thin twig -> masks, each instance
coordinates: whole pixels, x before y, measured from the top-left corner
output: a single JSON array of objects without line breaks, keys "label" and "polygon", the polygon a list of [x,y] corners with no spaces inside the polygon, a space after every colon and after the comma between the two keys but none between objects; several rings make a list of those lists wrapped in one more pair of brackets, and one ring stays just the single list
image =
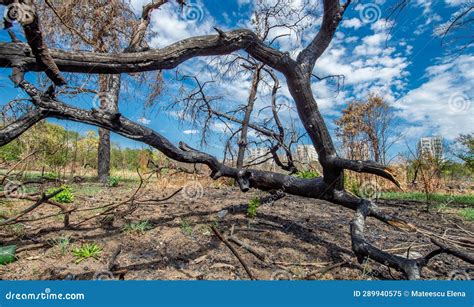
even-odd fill
[{"label": "thin twig", "polygon": [[19,214],[15,217],[10,218],[1,222],[0,221],[0,226],[2,226],[14,223],[21,217],[37,208],[38,207],[42,204],[58,194],[64,190],[62,189],[58,189],[58,190],[48,195],[44,194],[43,194],[41,198],[36,201],[33,205],[24,210]]},{"label": "thin twig", "polygon": [[229,238],[228,236],[228,240],[236,244],[245,249],[254,255],[260,260],[264,262],[266,261],[266,256],[262,253],[254,248],[246,244],[235,237],[234,236],[230,236]]},{"label": "thin twig", "polygon": [[236,257],[242,265],[247,273],[249,277],[251,280],[255,280],[255,278],[251,272],[247,265],[236,250],[235,249],[230,243],[227,239],[225,239],[221,233],[212,225],[211,224],[211,228],[212,230],[215,234],[231,251]]}]

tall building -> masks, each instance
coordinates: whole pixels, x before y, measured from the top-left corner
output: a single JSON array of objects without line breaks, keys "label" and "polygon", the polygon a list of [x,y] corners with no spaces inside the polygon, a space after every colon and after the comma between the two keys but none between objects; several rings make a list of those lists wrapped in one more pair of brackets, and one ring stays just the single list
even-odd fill
[{"label": "tall building", "polygon": [[309,163],[313,162],[318,161],[318,155],[316,150],[313,145],[297,145],[296,150],[296,160],[300,161],[302,163]]},{"label": "tall building", "polygon": [[429,137],[421,137],[418,146],[418,151],[420,156],[425,156],[441,159],[443,158],[443,140],[441,136],[433,136]]},{"label": "tall building", "polygon": [[246,158],[245,160],[250,163],[251,162],[252,164],[261,162],[265,160],[269,157],[269,155],[265,156],[268,152],[269,150],[266,148],[261,147],[251,148],[249,154]]}]

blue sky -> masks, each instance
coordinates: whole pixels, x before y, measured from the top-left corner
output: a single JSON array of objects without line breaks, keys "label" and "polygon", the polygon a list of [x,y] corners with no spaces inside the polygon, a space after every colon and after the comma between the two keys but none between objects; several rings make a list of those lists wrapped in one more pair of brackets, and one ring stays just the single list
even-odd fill
[{"label": "blue sky", "polygon": [[[380,0],[370,2],[354,1],[348,9],[331,45],[317,62],[314,73],[321,77],[335,74],[344,76],[344,87],[338,90],[331,80],[313,81],[313,92],[332,134],[335,127],[333,123],[348,102],[358,99],[364,99],[370,93],[378,94],[391,104],[398,123],[393,132],[403,133],[404,137],[391,150],[391,156],[406,150],[406,142],[413,147],[420,136],[441,135],[450,141],[461,133],[473,132],[474,58],[472,47],[453,54],[456,44],[451,43],[443,45],[436,31],[457,14],[469,0],[441,0],[435,1],[411,0],[409,4],[395,20],[388,20],[390,7],[395,4],[396,0]],[[251,20],[254,0],[194,0],[189,2],[188,8],[183,11],[173,4],[167,4],[153,14],[151,26],[153,33],[149,41],[152,47],[159,48],[190,36],[215,33],[214,27],[225,29],[252,28]],[[177,110],[164,108],[174,101],[181,88],[181,84],[175,80],[173,71],[165,75],[165,89],[154,108],[144,110],[142,105],[147,95],[147,89],[133,84],[122,90],[120,106],[121,112],[132,119],[137,120],[158,131],[174,142],[184,141],[199,148],[200,123],[192,123]],[[216,80],[216,73],[222,69],[215,59],[199,58],[187,62],[179,67],[180,73],[197,74],[202,81],[211,80],[218,81],[208,86],[209,93],[222,97],[217,103],[225,110],[231,106],[246,103],[251,75],[231,76]],[[315,7],[315,14],[306,20],[305,29],[298,34],[292,32],[276,40],[276,47],[289,53],[294,57],[312,38],[317,31],[320,21],[320,5]],[[202,149],[222,157],[225,135],[229,132],[221,122],[213,122],[208,144]],[[8,77],[10,70],[3,68],[0,72],[0,88],[3,104],[19,94],[11,85]],[[282,117],[287,125],[294,122],[299,126],[286,85],[281,77],[280,99],[287,100],[290,107],[282,111]],[[261,86],[256,103],[258,110],[269,104],[270,87]],[[84,108],[92,107],[93,96],[83,96],[68,102]],[[112,140],[124,146],[139,147],[144,146],[115,135]],[[94,128],[69,122],[60,122],[71,130],[86,131]],[[131,0],[137,13],[148,0]],[[254,121],[259,122],[269,115],[265,108]],[[294,0],[291,5],[297,9],[305,0]],[[0,35],[2,41],[9,40],[3,30]],[[278,29],[272,35],[286,34],[284,30]],[[35,81],[35,73],[28,73],[28,78]]]}]

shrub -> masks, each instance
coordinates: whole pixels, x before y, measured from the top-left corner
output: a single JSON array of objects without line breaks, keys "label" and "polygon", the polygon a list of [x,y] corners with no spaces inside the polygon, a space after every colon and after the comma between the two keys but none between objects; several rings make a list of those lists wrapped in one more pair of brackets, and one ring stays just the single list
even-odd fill
[{"label": "shrub", "polygon": [[63,190],[51,199],[60,203],[72,203],[74,200],[74,195],[72,190],[71,187],[67,186],[68,185],[64,185],[59,188],[53,188],[52,188],[47,191],[47,194],[51,194],[59,190],[59,189]]},{"label": "shrub", "polygon": [[8,246],[4,246],[0,247],[0,265],[3,265],[8,264],[13,262],[17,259],[15,255],[17,246],[15,245],[10,245]]},{"label": "shrub", "polygon": [[107,185],[107,186],[112,187],[117,187],[119,185],[120,177],[116,176],[111,176],[108,178]]},{"label": "shrub", "polygon": [[247,209],[247,216],[250,218],[255,218],[257,214],[257,210],[261,203],[260,204],[260,200],[257,196],[249,201]]},{"label": "shrub", "polygon": [[474,221],[474,208],[467,208],[460,210],[458,214],[464,218],[465,220],[470,221]]},{"label": "shrub", "polygon": [[361,188],[360,184],[355,179],[348,177],[350,176],[345,176],[344,179],[344,185],[345,189],[349,191],[355,195],[359,197],[363,197],[363,196],[360,190]]},{"label": "shrub", "polygon": [[87,243],[85,244],[84,244],[79,247],[74,248],[72,251],[73,254],[76,259],[76,264],[77,264],[89,258],[92,258],[97,260],[102,252],[102,248],[95,243]]}]

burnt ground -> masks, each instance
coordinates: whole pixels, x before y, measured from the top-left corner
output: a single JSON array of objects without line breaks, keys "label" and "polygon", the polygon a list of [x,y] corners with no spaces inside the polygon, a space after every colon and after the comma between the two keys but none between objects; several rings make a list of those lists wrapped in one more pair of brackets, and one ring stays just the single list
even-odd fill
[{"label": "burnt ground", "polygon": [[[246,205],[251,197],[262,196],[261,192],[253,191],[245,194],[232,187],[223,186],[205,189],[202,197],[192,202],[182,192],[167,201],[139,206],[132,214],[115,220],[110,228],[98,222],[98,218],[90,220],[70,230],[63,229],[61,217],[25,223],[20,226],[0,227],[0,239],[4,245],[14,244],[18,246],[18,261],[0,267],[0,279],[93,279],[101,272],[101,277],[130,280],[220,279],[229,280],[248,278],[246,272],[227,246],[220,241],[210,229],[209,225],[214,225],[227,237],[233,229],[233,235],[265,256],[265,261],[261,260],[243,248],[232,243],[257,279],[402,279],[402,274],[372,261],[359,264],[351,250],[349,223],[353,216],[352,211],[327,202],[290,196],[260,207],[256,218],[250,220],[246,215]],[[467,237],[474,229],[473,223],[464,220],[455,214],[431,212],[427,213],[423,203],[403,201],[380,201],[379,205],[387,212],[391,212],[425,230],[438,234]],[[424,255],[436,248],[424,234],[403,232],[370,218],[368,222],[367,237],[377,246],[392,253],[406,255],[408,247],[413,256]],[[453,270],[466,270],[472,273],[473,266],[451,256],[441,255],[432,260],[422,273],[423,279],[448,279]],[[75,204],[81,208],[94,207],[109,200],[121,199],[124,189],[119,188],[105,188],[97,193],[77,197]],[[88,259],[76,264],[71,249],[87,242],[95,242],[104,249],[98,259]],[[152,228],[142,233],[126,232],[122,229],[128,222],[148,220]],[[45,205],[27,217],[40,217],[57,212],[57,208]],[[63,236],[70,236],[71,242],[63,252],[52,241]],[[72,224],[91,215],[91,212],[76,212],[71,217]],[[114,260],[113,278],[108,271],[108,265],[119,245],[122,250]],[[162,192],[145,192],[152,197],[162,197],[171,193],[173,189]],[[32,204],[17,202],[7,204],[18,210]]]}]

